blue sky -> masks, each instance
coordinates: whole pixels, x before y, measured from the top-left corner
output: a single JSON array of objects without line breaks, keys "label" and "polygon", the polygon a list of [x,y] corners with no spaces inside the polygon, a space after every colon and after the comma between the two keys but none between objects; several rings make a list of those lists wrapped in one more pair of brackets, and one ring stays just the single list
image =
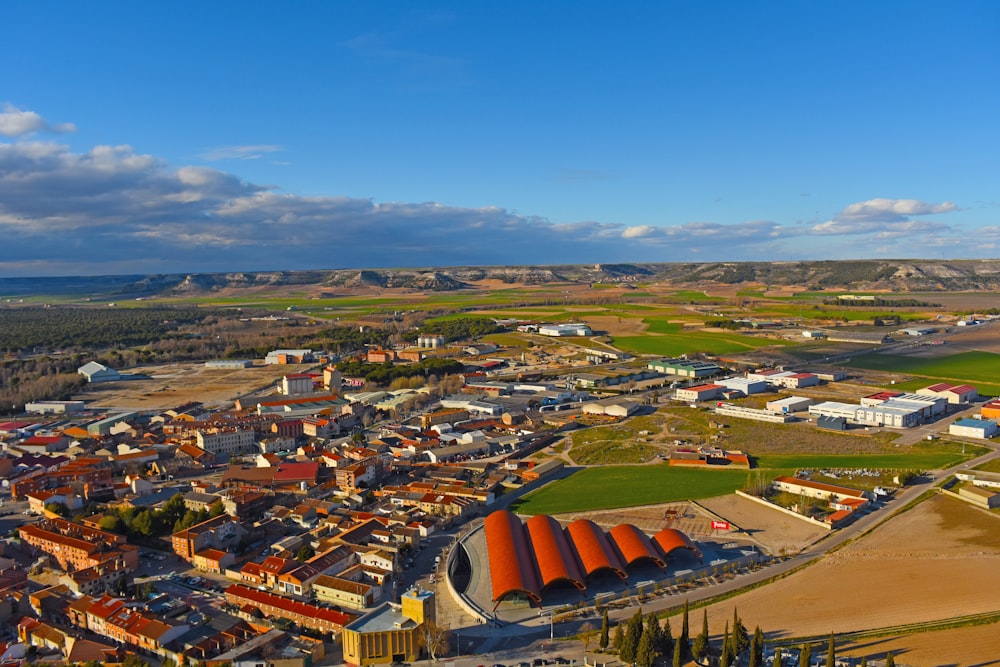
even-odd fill
[{"label": "blue sky", "polygon": [[1000,256],[1000,2],[785,2],[211,2],[0,2],[5,67],[0,91],[0,275],[52,275],[488,264]]}]

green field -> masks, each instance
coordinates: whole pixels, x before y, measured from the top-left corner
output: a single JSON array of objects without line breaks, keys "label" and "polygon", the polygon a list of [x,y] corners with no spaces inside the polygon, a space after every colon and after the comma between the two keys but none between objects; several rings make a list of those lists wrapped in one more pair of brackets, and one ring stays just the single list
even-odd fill
[{"label": "green field", "polygon": [[964,459],[959,450],[954,452],[913,452],[894,454],[826,455],[766,455],[757,459],[758,468],[772,470],[829,469],[849,469],[858,468],[881,469],[912,469],[927,470],[945,468]]},{"label": "green field", "polygon": [[[887,354],[869,354],[858,356],[849,362],[849,367],[914,375],[937,381],[965,382],[974,385],[985,395],[997,395],[1000,391],[1000,384],[996,383],[1000,375],[1000,355],[988,352],[970,351],[932,359],[911,357]],[[899,389],[910,390],[926,386],[927,382],[920,380],[915,380],[896,384]]]},{"label": "green field", "polygon": [[564,479],[529,494],[512,505],[512,511],[531,515],[623,507],[697,499],[725,495],[745,486],[749,473],[744,470],[696,470],[672,468],[667,463],[638,466],[612,466],[585,468]]},{"label": "green field", "polygon": [[685,354],[690,354],[702,352],[713,354],[732,354],[775,345],[788,345],[789,343],[769,339],[757,338],[735,334],[712,333],[701,331],[671,334],[636,336],[621,336],[613,338],[615,346],[632,354],[649,354],[676,357]]}]

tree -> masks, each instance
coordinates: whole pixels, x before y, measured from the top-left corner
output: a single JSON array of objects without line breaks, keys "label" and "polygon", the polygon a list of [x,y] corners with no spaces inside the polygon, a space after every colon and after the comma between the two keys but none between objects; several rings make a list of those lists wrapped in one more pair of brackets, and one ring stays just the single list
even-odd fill
[{"label": "tree", "polygon": [[782,649],[777,647],[775,654],[772,664],[772,667],[782,667],[783,661]]},{"label": "tree", "polygon": [[646,618],[646,625],[643,631],[644,634],[648,632],[653,650],[656,655],[660,655],[660,647],[662,640],[662,631],[657,617],[655,612],[651,612]]},{"label": "tree", "polygon": [[720,667],[730,667],[735,658],[734,648],[733,650],[734,643],[730,634],[729,625],[727,620],[725,628],[722,645],[720,661]]},{"label": "tree", "polygon": [[763,667],[764,636],[759,626],[756,626],[750,648],[750,652],[749,667]]},{"label": "tree", "polygon": [[[689,656],[691,651],[690,645],[689,622],[689,603],[687,599],[685,599],[683,610],[681,634],[680,633],[679,641],[681,642],[685,658]],[[707,617],[706,619],[706,626],[707,624]]]},{"label": "tree", "polygon": [[679,640],[674,643],[672,667],[682,667],[683,659],[683,648],[682,644]]},{"label": "tree", "polygon": [[315,551],[310,545],[306,544],[301,547],[296,554],[295,558],[300,562],[304,562],[315,555]]},{"label": "tree", "polygon": [[101,530],[118,533],[122,532],[123,526],[120,518],[117,516],[109,514],[104,516],[99,520],[98,525]]},{"label": "tree", "polygon": [[616,624],[615,631],[613,639],[613,647],[615,650],[620,652],[623,645],[625,641],[624,624],[620,622]]},{"label": "tree", "polygon": [[738,614],[738,611],[734,606],[732,632],[732,639],[734,656],[742,654],[748,647],[750,643],[748,632]]},{"label": "tree", "polygon": [[145,509],[135,515],[131,523],[131,530],[135,533],[147,537],[153,535],[153,516],[151,510]]},{"label": "tree", "polygon": [[651,630],[650,626],[647,624],[643,629],[636,649],[635,662],[639,667],[652,667],[657,655],[655,644],[656,642],[655,631]]},{"label": "tree", "polygon": [[606,650],[609,644],[609,621],[607,608],[602,613],[602,623],[600,633],[600,637],[598,645],[602,651]]},{"label": "tree", "polygon": [[836,656],[835,653],[836,652],[835,645],[835,636],[833,632],[831,632],[828,643],[826,662],[827,667],[832,667],[835,663]]},{"label": "tree", "polygon": [[660,632],[660,638],[659,653],[664,656],[673,655],[675,643],[672,634],[672,630],[670,625],[669,618],[666,618]]},{"label": "tree", "polygon": [[702,660],[707,654],[709,646],[709,632],[707,616],[707,608],[703,610],[703,618],[702,631],[696,636],[691,648],[691,654],[694,659],[698,661]]},{"label": "tree", "polygon": [[449,649],[449,643],[450,634],[448,630],[431,619],[425,619],[423,625],[422,629],[415,638],[419,645],[419,648],[426,652],[429,659],[436,662],[438,653],[446,653]]},{"label": "tree", "polygon": [[894,656],[891,651],[887,653],[884,664],[884,667],[895,667],[894,660]]},{"label": "tree", "polygon": [[637,609],[635,613],[628,621],[625,629],[623,642],[619,647],[619,656],[622,661],[627,664],[636,662],[638,649],[640,640],[643,630],[643,617],[641,609]]},{"label": "tree", "polygon": [[811,667],[812,660],[811,655],[812,648],[811,644],[806,644],[802,645],[800,652],[799,659],[799,667]]},{"label": "tree", "polygon": [[868,661],[867,656],[863,656],[861,660],[860,667],[868,667]]}]

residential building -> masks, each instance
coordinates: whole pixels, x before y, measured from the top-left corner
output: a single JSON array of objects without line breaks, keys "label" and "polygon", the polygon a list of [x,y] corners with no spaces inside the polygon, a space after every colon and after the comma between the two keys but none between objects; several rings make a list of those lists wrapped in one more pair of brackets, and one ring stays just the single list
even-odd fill
[{"label": "residential building", "polygon": [[251,453],[255,450],[256,434],[254,430],[244,429],[216,429],[209,431],[198,431],[196,437],[198,447],[213,454],[235,455]]},{"label": "residential building", "polygon": [[41,552],[47,553],[56,559],[64,570],[70,571],[87,569],[107,562],[120,560],[127,568],[133,570],[138,568],[138,548],[126,543],[126,538],[120,535],[73,523],[63,519],[53,518],[20,527],[18,532],[22,542]]},{"label": "residential building", "polygon": [[245,529],[235,520],[227,514],[223,514],[173,534],[172,539],[173,551],[180,557],[189,562],[193,561],[195,554],[209,548],[227,550],[233,548],[246,533]]},{"label": "residential building", "polygon": [[275,617],[288,619],[302,627],[317,630],[321,632],[341,632],[345,625],[354,620],[355,616],[258,590],[239,584],[233,584],[226,589],[225,594],[227,602],[242,607],[246,605],[258,608],[265,617]]}]

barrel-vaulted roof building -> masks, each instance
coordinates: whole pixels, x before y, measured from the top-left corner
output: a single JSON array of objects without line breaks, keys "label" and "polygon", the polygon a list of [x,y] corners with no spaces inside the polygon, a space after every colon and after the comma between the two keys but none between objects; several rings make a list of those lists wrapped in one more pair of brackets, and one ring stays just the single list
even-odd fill
[{"label": "barrel-vaulted roof building", "polygon": [[536,515],[525,523],[541,578],[541,585],[543,589],[561,580],[568,581],[581,591],[585,589],[584,578],[574,552],[561,525],[552,516]]},{"label": "barrel-vaulted roof building", "polygon": [[584,519],[579,519],[569,524],[566,529],[583,566],[584,572],[587,577],[601,570],[609,569],[623,579],[628,579],[625,570],[626,565],[619,554],[612,545],[603,531],[592,521]]},{"label": "barrel-vaulted roof building", "polygon": [[670,528],[665,528],[654,535],[653,540],[668,557],[675,549],[682,548],[689,550],[696,557],[701,560],[703,556],[701,551],[687,535],[676,529]]},{"label": "barrel-vaulted roof building", "polygon": [[612,539],[625,560],[626,564],[630,566],[640,560],[645,559],[650,560],[663,570],[667,565],[660,549],[643,533],[636,526],[629,524],[620,524],[611,529],[610,534]]},{"label": "barrel-vaulted roof building", "polygon": [[487,516],[484,525],[485,529],[491,581],[494,601],[498,602],[512,594],[521,593],[537,604],[541,601],[540,590],[541,588],[535,559],[530,550],[530,546],[522,523],[514,514],[505,510],[498,510]]},{"label": "barrel-vaulted roof building", "polygon": [[606,533],[592,521],[584,519],[574,521],[564,528],[552,517],[545,515],[534,516],[525,523],[508,510],[499,510],[488,515],[484,524],[493,602],[497,604],[511,597],[523,597],[539,605],[544,590],[560,582],[567,582],[581,591],[586,589],[587,579],[602,571],[610,571],[625,580],[628,576],[626,570],[641,561],[650,561],[662,569],[666,568],[668,556],[677,549],[686,549],[700,560],[703,556],[695,543],[683,533],[675,529],[664,529],[651,538],[632,524],[620,524]]}]

